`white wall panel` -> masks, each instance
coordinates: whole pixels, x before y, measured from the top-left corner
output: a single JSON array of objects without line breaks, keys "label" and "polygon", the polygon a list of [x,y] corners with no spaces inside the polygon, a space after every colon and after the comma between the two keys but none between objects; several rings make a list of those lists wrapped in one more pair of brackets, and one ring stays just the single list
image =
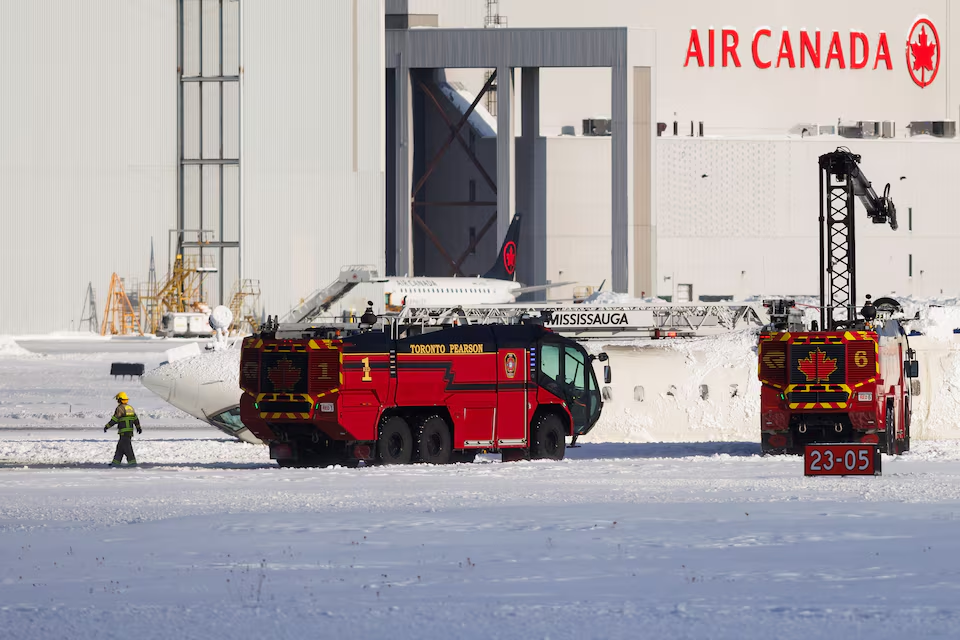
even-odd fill
[{"label": "white wall panel", "polygon": [[79,320],[84,293],[89,281],[96,287],[102,312],[111,273],[146,280],[150,238],[154,237],[161,264],[166,251],[166,232],[175,220],[176,138],[175,4],[170,0],[100,0],[86,3],[7,3],[0,21],[0,52],[5,61],[4,97],[0,104],[0,222],[5,249],[0,254],[0,334],[68,330]]},{"label": "white wall panel", "polygon": [[292,305],[335,278],[342,265],[368,263],[383,269],[384,258],[383,171],[383,88],[382,3],[361,0],[295,1],[278,4],[264,0],[249,0],[244,7],[244,152],[244,277],[260,279],[266,313],[285,313]]},{"label": "white wall panel", "polygon": [[[935,140],[855,140],[825,137],[802,140],[720,140],[668,138],[658,139],[659,245],[660,295],[674,295],[676,283],[694,284],[694,294],[727,294],[739,297],[754,294],[819,294],[819,156],[843,144],[862,156],[861,167],[879,194],[888,181],[898,210],[899,230],[871,224],[858,201],[856,212],[858,295],[957,295],[960,291],[960,257],[955,249],[960,239],[960,219],[951,213],[960,189],[955,177],[955,159],[960,153],[960,142]],[[908,272],[909,255],[913,255],[913,276]]]},{"label": "white wall panel", "polygon": [[[546,204],[547,262],[546,279],[551,282],[576,281],[577,286],[599,286],[604,279],[610,285],[611,263],[611,151],[609,138],[563,137],[546,139]],[[549,290],[549,299],[573,298],[574,285]]]}]

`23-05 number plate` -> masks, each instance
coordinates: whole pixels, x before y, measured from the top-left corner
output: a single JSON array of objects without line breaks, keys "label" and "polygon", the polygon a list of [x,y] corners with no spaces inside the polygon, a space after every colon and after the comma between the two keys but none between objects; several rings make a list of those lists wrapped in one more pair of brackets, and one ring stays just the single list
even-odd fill
[{"label": "23-05 number plate", "polygon": [[842,444],[810,444],[805,446],[804,461],[804,476],[832,475],[881,475],[881,460],[878,446],[870,444],[844,443]]}]

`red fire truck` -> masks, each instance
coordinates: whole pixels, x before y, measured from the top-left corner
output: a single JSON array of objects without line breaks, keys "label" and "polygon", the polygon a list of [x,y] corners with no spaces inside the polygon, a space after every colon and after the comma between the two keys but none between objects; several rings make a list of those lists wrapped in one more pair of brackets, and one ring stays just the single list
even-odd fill
[{"label": "red fire truck", "polygon": [[[896,455],[910,449],[911,393],[910,378],[916,378],[918,368],[903,327],[897,319],[880,319],[851,330],[829,331],[793,331],[772,327],[759,335],[758,367],[761,384],[761,424],[762,448],[765,453],[803,453],[806,445],[812,443],[878,443],[882,452]],[[772,306],[783,301],[770,301]]]},{"label": "red fire truck", "polygon": [[605,354],[590,356],[582,346],[537,324],[470,325],[438,328],[408,335],[372,316],[368,325],[290,327],[268,325],[258,334],[244,339],[241,358],[241,419],[257,437],[270,445],[271,458],[283,466],[355,465],[361,460],[387,464],[471,462],[478,452],[500,452],[505,460],[532,458],[562,459],[567,438],[586,434],[598,420],[602,408],[601,395],[592,364],[595,359],[606,360]]},{"label": "red fire truck", "polygon": [[843,148],[820,157],[821,181],[820,252],[820,319],[805,327],[800,312],[790,300],[764,301],[772,321],[758,337],[758,375],[762,384],[760,418],[762,450],[766,453],[803,453],[808,443],[858,443],[877,444],[882,452],[896,454],[909,450],[912,394],[919,391],[918,366],[903,326],[896,316],[901,311],[895,299],[883,298],[871,303],[869,295],[861,309],[856,306],[854,203],[859,198],[873,223],[888,223],[896,231],[896,211],[887,186],[882,197],[877,195],[859,167],[860,157]]}]

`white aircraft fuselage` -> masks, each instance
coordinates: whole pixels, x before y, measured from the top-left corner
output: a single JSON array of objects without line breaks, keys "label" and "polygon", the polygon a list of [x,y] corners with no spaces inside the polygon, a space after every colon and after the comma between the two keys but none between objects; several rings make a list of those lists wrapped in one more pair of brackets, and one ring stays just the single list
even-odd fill
[{"label": "white aircraft fuselage", "polygon": [[480,277],[443,277],[439,278],[419,277],[409,278],[388,278],[384,280],[384,300],[386,311],[401,311],[404,306],[470,306],[514,303],[522,286],[519,282]]}]

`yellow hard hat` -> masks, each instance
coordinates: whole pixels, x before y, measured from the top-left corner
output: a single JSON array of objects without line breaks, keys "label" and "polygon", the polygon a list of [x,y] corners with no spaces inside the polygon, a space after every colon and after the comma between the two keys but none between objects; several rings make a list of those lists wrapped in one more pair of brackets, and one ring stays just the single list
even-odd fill
[{"label": "yellow hard hat", "polygon": [[128,397],[126,393],[124,392],[119,392],[115,397],[116,400],[120,402],[126,403],[128,401]]}]

